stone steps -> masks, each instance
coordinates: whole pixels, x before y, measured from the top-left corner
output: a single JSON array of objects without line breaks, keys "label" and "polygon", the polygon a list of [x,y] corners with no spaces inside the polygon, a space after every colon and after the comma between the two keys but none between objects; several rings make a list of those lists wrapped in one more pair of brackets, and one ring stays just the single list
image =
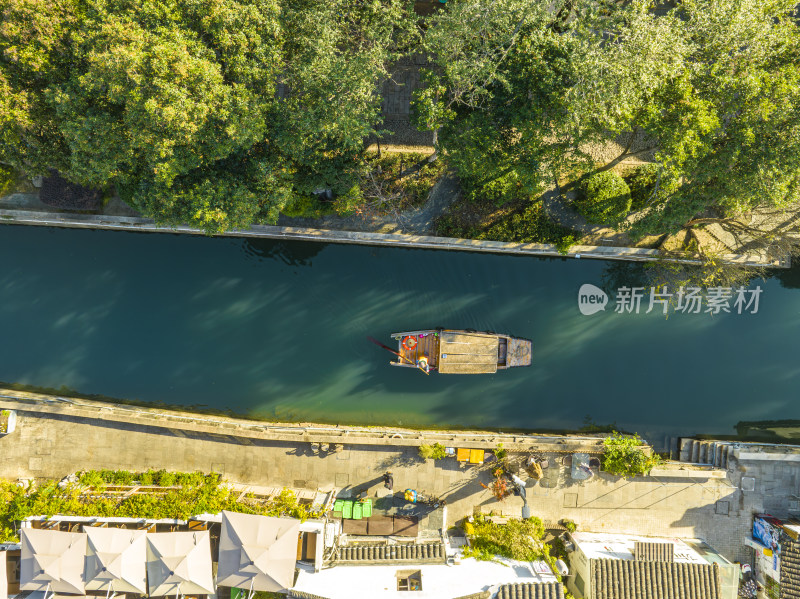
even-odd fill
[{"label": "stone steps", "polygon": [[733,446],[731,442],[726,441],[704,440],[700,440],[688,438],[681,438],[679,444],[679,460],[683,462],[706,465],[710,465],[716,468],[727,469]]}]

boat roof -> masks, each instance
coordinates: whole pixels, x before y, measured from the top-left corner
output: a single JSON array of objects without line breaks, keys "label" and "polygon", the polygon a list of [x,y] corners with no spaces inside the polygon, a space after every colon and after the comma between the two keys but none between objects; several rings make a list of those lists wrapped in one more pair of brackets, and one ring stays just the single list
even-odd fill
[{"label": "boat roof", "polygon": [[457,332],[443,331],[439,335],[440,341],[438,367],[439,372],[445,374],[470,374],[493,373],[497,371],[499,336]]}]

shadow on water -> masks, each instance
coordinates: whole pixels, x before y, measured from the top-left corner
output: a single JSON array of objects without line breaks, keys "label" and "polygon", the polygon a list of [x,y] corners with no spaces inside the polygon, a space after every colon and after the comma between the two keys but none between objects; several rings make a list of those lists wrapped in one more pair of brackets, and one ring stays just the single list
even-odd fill
[{"label": "shadow on water", "polygon": [[771,276],[777,279],[782,287],[789,289],[800,289],[800,268],[796,267],[788,269],[778,269],[770,272],[768,276]]},{"label": "shadow on water", "polygon": [[329,244],[321,242],[304,242],[263,239],[249,239],[243,239],[243,247],[246,254],[253,257],[264,260],[277,260],[289,266],[301,266],[308,267],[312,266],[312,259],[319,255]]}]

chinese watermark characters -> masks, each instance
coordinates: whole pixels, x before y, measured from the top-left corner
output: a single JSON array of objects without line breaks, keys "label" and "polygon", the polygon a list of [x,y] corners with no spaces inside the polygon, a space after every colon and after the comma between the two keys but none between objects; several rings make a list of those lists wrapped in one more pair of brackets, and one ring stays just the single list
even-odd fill
[{"label": "chinese watermark characters", "polygon": [[[654,311],[667,315],[670,311],[688,314],[704,313],[713,315],[725,313],[734,314],[758,314],[760,297],[762,290],[760,286],[750,289],[743,287],[734,288],[728,287],[710,287],[705,289],[695,286],[681,287],[671,293],[667,286],[657,287],[632,287],[624,286],[617,289],[615,300],[614,312],[621,314],[628,313],[643,313],[648,314]],[[604,310],[609,300],[608,296],[602,289],[590,284],[583,284],[578,292],[578,306],[582,314],[591,315]]]},{"label": "chinese watermark characters", "polygon": [[700,287],[681,287],[671,294],[666,286],[660,288],[630,287],[623,286],[617,290],[615,313],[649,313],[657,310],[667,315],[671,306],[673,312],[688,313],[707,313],[712,314],[729,313],[744,314],[742,313],[757,314],[759,307],[759,300],[762,290],[760,286],[750,289],[742,287],[735,289],[728,287],[708,287],[704,295]]}]

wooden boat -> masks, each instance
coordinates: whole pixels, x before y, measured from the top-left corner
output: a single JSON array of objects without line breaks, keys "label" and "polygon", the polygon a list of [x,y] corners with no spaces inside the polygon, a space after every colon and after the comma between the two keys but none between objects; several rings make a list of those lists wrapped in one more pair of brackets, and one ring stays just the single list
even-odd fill
[{"label": "wooden boat", "polygon": [[470,330],[453,330],[439,329],[401,332],[390,335],[398,341],[398,360],[390,363],[394,366],[417,368],[427,371],[437,371],[443,374],[473,374],[494,373],[499,370],[530,365],[532,356],[532,341],[492,332],[478,332]]}]

